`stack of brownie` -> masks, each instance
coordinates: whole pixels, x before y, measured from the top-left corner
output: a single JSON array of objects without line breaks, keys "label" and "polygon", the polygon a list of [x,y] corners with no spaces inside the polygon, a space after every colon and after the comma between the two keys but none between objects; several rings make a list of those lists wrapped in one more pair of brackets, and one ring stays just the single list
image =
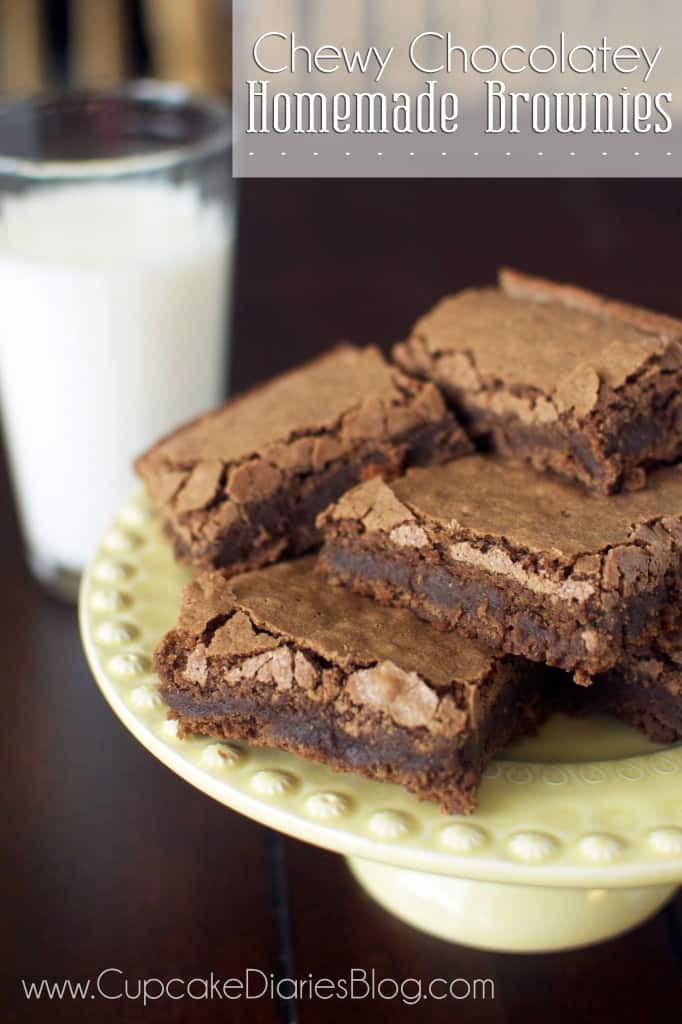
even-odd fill
[{"label": "stack of brownie", "polygon": [[467,291],[438,303],[387,361],[377,349],[341,345],[319,359],[236,399],[165,437],[136,463],[179,560],[199,570],[186,590],[178,624],[161,642],[155,656],[162,694],[181,733],[245,739],[405,786],[449,812],[470,812],[487,761],[511,739],[533,731],[555,705],[609,710],[663,743],[682,737],[682,636],[674,612],[682,578],[682,427],[682,321],[504,270],[498,287]]}]

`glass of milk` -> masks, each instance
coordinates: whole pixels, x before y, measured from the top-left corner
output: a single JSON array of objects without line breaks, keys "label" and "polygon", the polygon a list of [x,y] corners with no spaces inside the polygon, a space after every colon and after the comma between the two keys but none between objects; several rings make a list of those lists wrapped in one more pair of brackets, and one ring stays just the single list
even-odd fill
[{"label": "glass of milk", "polygon": [[65,94],[2,105],[0,114],[0,395],[5,441],[29,563],[34,575],[56,594],[75,599],[80,574],[111,519],[135,486],[131,461],[161,435],[221,400],[226,392],[231,269],[235,222],[228,111],[220,103],[196,98],[180,87],[143,82],[118,92]]}]

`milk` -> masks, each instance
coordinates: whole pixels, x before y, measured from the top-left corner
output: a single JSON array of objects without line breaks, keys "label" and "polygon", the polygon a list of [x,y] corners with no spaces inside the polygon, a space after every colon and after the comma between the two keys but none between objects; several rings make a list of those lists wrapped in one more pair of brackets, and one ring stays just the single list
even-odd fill
[{"label": "milk", "polygon": [[83,568],[117,509],[134,486],[131,460],[163,433],[218,402],[225,389],[226,320],[233,227],[219,205],[202,204],[194,187],[159,183],[120,183],[64,185],[1,199],[0,218],[0,392],[6,440],[26,542],[33,561],[76,572]]}]

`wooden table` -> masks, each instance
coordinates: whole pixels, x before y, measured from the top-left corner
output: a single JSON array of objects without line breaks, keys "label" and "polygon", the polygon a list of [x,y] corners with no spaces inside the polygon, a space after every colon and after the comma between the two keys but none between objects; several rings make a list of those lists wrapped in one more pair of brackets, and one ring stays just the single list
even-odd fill
[{"label": "wooden table", "polygon": [[[499,1022],[615,1020],[619,1023],[679,1019],[682,1012],[682,900],[630,935],[584,951],[540,956],[496,955],[455,947],[419,934],[385,914],[358,889],[340,857],[277,836],[210,801],[153,760],[123,729],[100,697],[81,654],[75,612],[43,595],[25,571],[6,477],[2,472],[0,490],[4,720],[3,831],[3,1022],[320,1021],[444,1021]],[[387,344],[404,334],[414,317],[446,290],[491,281],[499,262],[589,284],[612,294],[682,315],[680,280],[680,191],[678,182],[381,182],[244,182],[236,294],[234,385],[238,389],[306,358],[341,336]],[[112,967],[123,972],[133,993],[140,978],[243,977],[248,968],[292,976],[343,977],[355,966],[394,978],[493,978],[495,999],[410,1005],[392,1002],[193,1001],[77,1000],[26,1002],[19,979],[84,980]],[[110,975],[110,994],[123,976]]]}]

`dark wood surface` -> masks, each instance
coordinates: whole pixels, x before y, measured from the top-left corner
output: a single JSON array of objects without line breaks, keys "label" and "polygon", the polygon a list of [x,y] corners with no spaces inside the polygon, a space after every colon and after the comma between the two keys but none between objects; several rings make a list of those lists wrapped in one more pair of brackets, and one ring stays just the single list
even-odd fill
[{"label": "dark wood surface", "polygon": [[[2,1021],[243,1022],[373,1020],[503,1022],[602,1020],[625,1022],[680,1019],[682,1012],[682,901],[631,934],[589,950],[541,956],[495,955],[455,946],[421,935],[387,915],[358,889],[341,858],[272,834],[209,800],[156,763],[122,728],[98,694],[81,653],[74,610],[44,596],[25,571],[6,475],[0,470],[1,648],[3,653],[4,765],[2,780],[3,890]],[[682,316],[679,257],[682,193],[678,182],[418,182],[263,182],[243,183],[236,297],[233,386],[241,388],[308,357],[341,336],[387,344],[402,335],[416,316],[447,289],[491,281],[499,262],[586,284]],[[248,968],[301,977],[342,977],[356,966],[396,978],[489,977],[495,980],[494,1000],[407,1005],[398,1002],[164,1001],[25,1001],[20,979],[90,979],[106,968],[119,968],[133,986],[139,978],[243,976]]]}]

